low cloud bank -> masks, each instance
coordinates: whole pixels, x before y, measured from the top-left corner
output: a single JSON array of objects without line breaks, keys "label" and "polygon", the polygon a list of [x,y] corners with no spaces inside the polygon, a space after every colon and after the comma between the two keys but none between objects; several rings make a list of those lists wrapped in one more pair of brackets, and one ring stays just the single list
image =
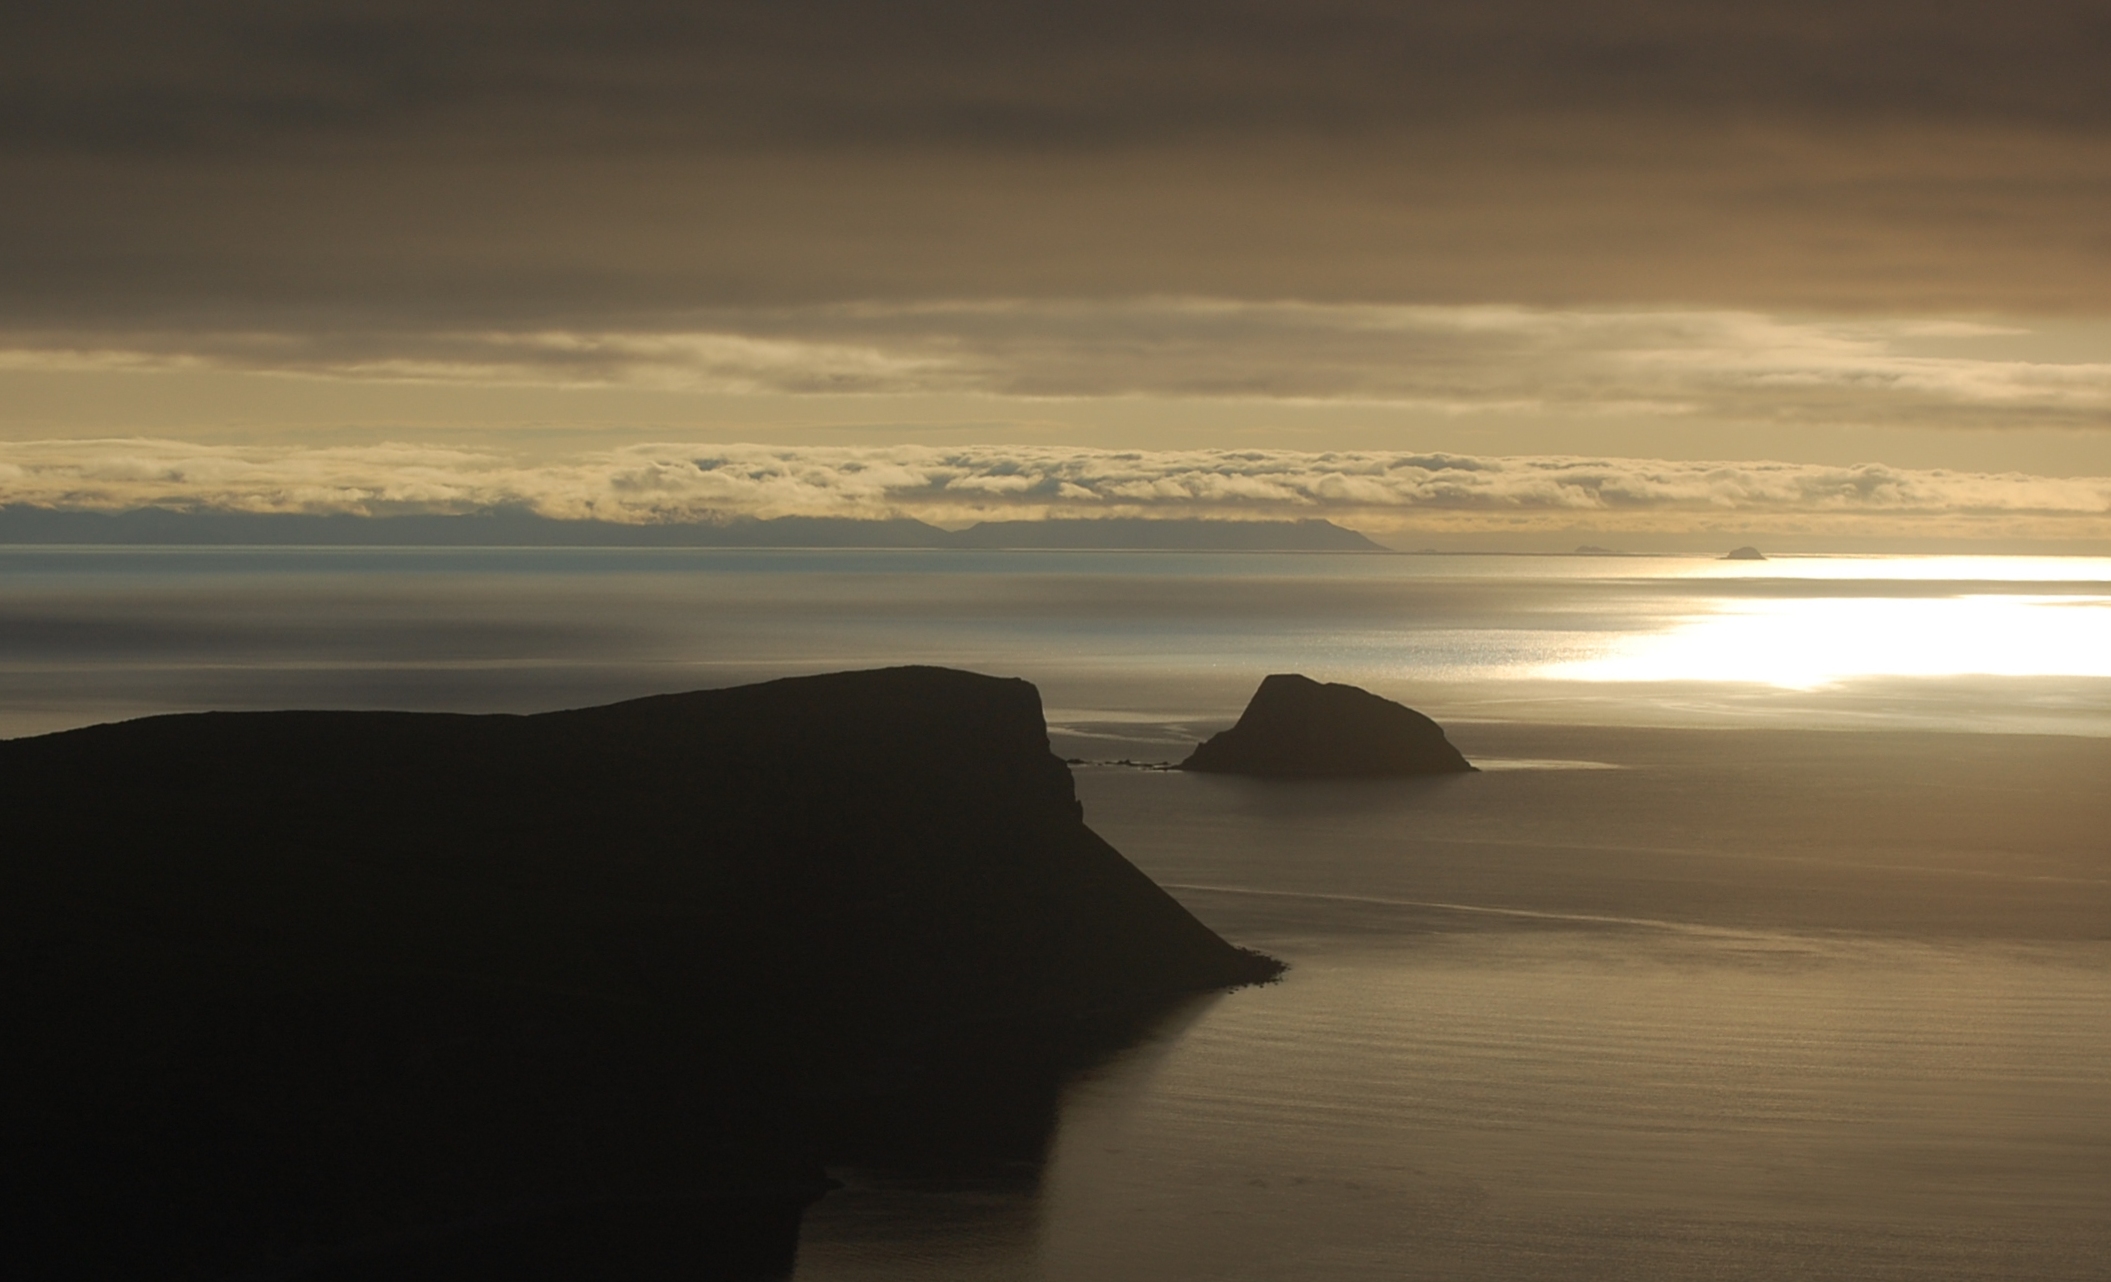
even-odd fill
[{"label": "low cloud bank", "polygon": [[1504,306],[1392,306],[1133,298],[1127,301],[870,304],[684,313],[645,327],[604,331],[367,329],[0,333],[0,368],[97,370],[222,369],[328,378],[473,385],[642,387],[718,393],[1202,398],[1384,403],[1452,414],[1526,412],[1683,418],[1704,423],[2111,428],[2111,363],[2073,358],[2076,345],[2020,328],[1957,320],[1796,320],[1738,311],[1554,310]]},{"label": "low cloud bank", "polygon": [[2100,539],[2111,536],[2111,477],[2061,478],[1886,467],[1533,456],[1277,451],[1121,451],[1013,446],[856,448],[651,444],[538,461],[471,449],[400,444],[365,447],[216,446],[165,440],[113,439],[0,444],[0,503],[111,511],[153,506],[202,510],[382,515],[520,508],[553,518],[662,523],[779,516],[910,517],[953,526],[979,520],[1109,516],[1244,519],[1324,518],[1371,534],[1575,529],[1656,532],[1768,529],[1864,535]]}]

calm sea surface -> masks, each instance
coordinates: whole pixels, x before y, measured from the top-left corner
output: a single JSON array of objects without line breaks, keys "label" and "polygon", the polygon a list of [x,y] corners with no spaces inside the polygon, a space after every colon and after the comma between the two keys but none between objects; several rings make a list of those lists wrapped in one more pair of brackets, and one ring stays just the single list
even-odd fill
[{"label": "calm sea surface", "polygon": [[[2111,1259],[2111,561],[1798,557],[1752,564],[1660,558],[463,550],[0,549],[0,736],[168,710],[307,706],[535,710],[838,667],[932,661],[1034,679],[1095,827],[1226,936],[1292,962],[1282,984],[1201,999],[1070,1086],[1045,1155],[976,1170],[853,1170],[808,1216],[797,1278],[2104,1278]],[[1357,682],[1435,714],[1483,773],[1427,781],[1281,784],[1183,775],[1107,763],[1167,761],[1233,719],[1259,677],[1275,670]]]}]

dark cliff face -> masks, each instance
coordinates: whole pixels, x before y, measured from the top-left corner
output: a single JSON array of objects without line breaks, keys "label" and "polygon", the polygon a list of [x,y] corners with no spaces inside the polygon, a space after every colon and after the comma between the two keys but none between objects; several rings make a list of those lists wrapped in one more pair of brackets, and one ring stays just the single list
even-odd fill
[{"label": "dark cliff face", "polygon": [[1322,684],[1292,673],[1266,676],[1236,725],[1198,746],[1179,768],[1194,771],[1281,777],[1378,777],[1473,771],[1436,723],[1419,712],[1347,684]]},{"label": "dark cliff face", "polygon": [[31,1158],[14,1171],[15,1230],[160,1243],[156,1277],[200,1276],[514,1207],[689,1193],[812,1197],[815,1169],[791,1142],[805,1098],[859,1090],[939,1058],[990,1026],[1049,1028],[1147,997],[1267,979],[1278,967],[1217,938],[1084,825],[1066,768],[1048,751],[1037,693],[1030,684],[924,667],[796,679],[531,717],[368,713],[174,715],[0,744],[0,799],[14,834],[0,863],[0,929],[14,962],[0,991],[33,1080],[9,1119]]}]

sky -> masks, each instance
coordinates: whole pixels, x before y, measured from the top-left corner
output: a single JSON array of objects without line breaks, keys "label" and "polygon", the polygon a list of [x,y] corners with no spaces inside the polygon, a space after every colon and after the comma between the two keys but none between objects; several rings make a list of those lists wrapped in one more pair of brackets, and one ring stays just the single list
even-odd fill
[{"label": "sky", "polygon": [[660,520],[743,514],[1327,516],[1398,543],[1602,536],[1637,544],[1739,535],[1851,545],[2111,549],[2111,9],[2080,2],[1655,3],[1643,0],[1230,3],[389,3],[33,3],[0,51],[0,502],[388,512],[521,503],[553,514]]}]

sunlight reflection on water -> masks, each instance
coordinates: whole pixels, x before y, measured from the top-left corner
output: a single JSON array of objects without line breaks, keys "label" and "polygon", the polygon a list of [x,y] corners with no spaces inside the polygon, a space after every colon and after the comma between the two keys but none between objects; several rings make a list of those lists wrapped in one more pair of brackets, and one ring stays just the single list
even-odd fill
[{"label": "sunlight reflection on water", "polygon": [[161,549],[0,547],[0,737],[166,711],[283,707],[363,707],[522,712],[834,669],[931,662],[1030,679],[1067,720],[1104,722],[1138,715],[1214,731],[1234,718],[1262,674],[1289,671],[1361,685],[1447,720],[1872,727],[1880,725],[2111,735],[2111,558],[1795,556],[1760,562],[1667,557],[943,553],[708,549]]},{"label": "sunlight reflection on water", "polygon": [[1588,681],[1743,681],[1805,691],[1859,676],[2054,676],[2111,677],[2111,596],[1965,595],[1953,597],[1890,599],[1881,597],[1719,601],[1710,613],[1690,617],[1665,632],[1609,638],[1598,657],[1542,667],[1542,677]]},{"label": "sunlight reflection on water", "polygon": [[1677,572],[1693,577],[1750,579],[1779,577],[1826,580],[1897,580],[1923,582],[2099,582],[2111,580],[2111,558],[2097,557],[1845,555],[1788,556],[1764,561],[1674,561]]}]

